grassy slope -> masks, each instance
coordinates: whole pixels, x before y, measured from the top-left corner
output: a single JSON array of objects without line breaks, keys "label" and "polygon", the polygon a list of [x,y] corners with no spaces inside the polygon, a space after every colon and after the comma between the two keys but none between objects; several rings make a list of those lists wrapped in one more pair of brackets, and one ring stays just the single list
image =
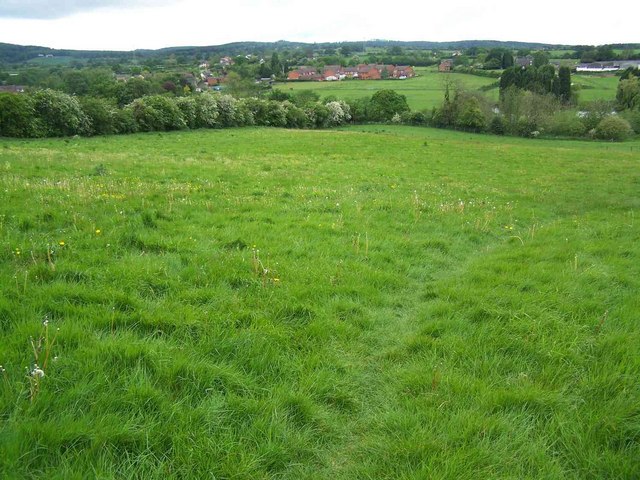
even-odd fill
[{"label": "grassy slope", "polygon": [[[0,478],[522,478],[637,478],[640,474],[640,328],[638,324],[640,246],[638,145],[503,139],[424,129],[368,127],[325,132],[251,129],[68,140],[4,141],[0,151],[0,329],[0,361],[8,373],[0,382]],[[44,314],[60,332],[52,363],[33,404],[26,399],[24,369],[31,359],[27,338],[38,334]],[[253,244],[269,273],[256,275],[252,266]],[[49,244],[55,269],[46,259]]]},{"label": "grassy slope", "polygon": [[[323,97],[334,95],[339,98],[348,100],[361,97],[370,96],[377,91],[383,89],[391,89],[406,96],[410,107],[414,110],[428,110],[442,103],[445,79],[460,83],[466,88],[473,91],[483,86],[495,83],[497,79],[464,74],[442,74],[431,68],[417,68],[419,76],[404,80],[355,80],[335,82],[290,82],[276,86],[285,91],[293,91],[309,89],[314,90]],[[499,96],[497,88],[484,93],[494,100]]]}]

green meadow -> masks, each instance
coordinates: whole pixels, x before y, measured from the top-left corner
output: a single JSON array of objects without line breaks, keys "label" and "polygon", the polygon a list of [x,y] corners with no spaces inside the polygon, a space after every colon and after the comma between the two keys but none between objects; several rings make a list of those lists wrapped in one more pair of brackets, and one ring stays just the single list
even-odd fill
[{"label": "green meadow", "polygon": [[[329,82],[290,82],[276,85],[275,88],[291,93],[301,90],[312,90],[316,92],[323,98],[330,96],[335,96],[340,99],[349,100],[370,96],[379,90],[390,89],[406,96],[408,104],[413,111],[429,110],[442,104],[446,81],[457,83],[472,92],[495,83],[500,79],[457,73],[439,73],[435,68],[416,68],[417,77],[401,80],[348,80]],[[497,102],[498,96],[498,90],[497,86],[483,93]]]},{"label": "green meadow", "polygon": [[[273,87],[291,93],[301,90],[312,90],[316,92],[323,98],[334,96],[340,99],[349,100],[373,95],[377,90],[390,89],[406,96],[410,108],[416,111],[429,110],[442,104],[446,82],[451,81],[469,91],[480,91],[491,100],[497,102],[499,91],[497,87],[486,90],[491,84],[496,84],[500,79],[459,73],[441,73],[432,68],[417,68],[418,77],[402,80],[353,80],[330,82],[289,82]],[[611,75],[600,75],[572,74],[572,84],[578,88],[578,103],[600,100],[615,101],[619,77]]]},{"label": "green meadow", "polygon": [[580,74],[574,74],[572,77],[572,83],[579,88],[578,93],[578,99],[579,103],[597,100],[615,101],[617,89],[620,79],[620,77],[614,75]]},{"label": "green meadow", "polygon": [[279,479],[448,479],[471,478],[534,479],[640,479],[640,217],[640,141],[617,144],[490,137],[423,128],[367,126],[325,132],[250,128],[75,139],[1,140],[0,153],[0,478]]}]

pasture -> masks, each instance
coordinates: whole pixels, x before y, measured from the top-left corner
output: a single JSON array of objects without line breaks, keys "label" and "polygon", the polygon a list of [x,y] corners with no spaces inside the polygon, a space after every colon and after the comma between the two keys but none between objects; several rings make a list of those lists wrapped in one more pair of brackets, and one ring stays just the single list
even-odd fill
[{"label": "pasture", "polygon": [[[382,89],[390,89],[406,96],[410,108],[417,111],[429,110],[442,104],[446,80],[458,83],[466,89],[473,91],[497,82],[499,79],[456,73],[440,73],[432,68],[416,68],[417,76],[413,78],[402,80],[348,80],[329,82],[290,82],[276,85],[275,88],[291,93],[301,90],[312,90],[318,93],[321,97],[334,96],[340,99],[347,100],[369,96]],[[498,88],[496,87],[484,93],[494,100],[498,100]]]},{"label": "pasture", "polygon": [[[480,89],[500,81],[499,79],[458,73],[441,73],[433,68],[417,68],[418,77],[404,80],[354,80],[327,82],[290,82],[274,85],[275,88],[291,93],[301,90],[312,90],[316,92],[323,98],[331,96],[346,100],[369,96],[379,90],[386,89],[394,90],[406,96],[410,108],[415,111],[430,110],[441,105],[443,100],[445,86],[445,82],[449,80],[470,91],[480,91],[490,99],[497,102],[499,91],[497,87],[484,91]],[[578,89],[578,99],[579,103],[601,100],[614,101],[619,78],[612,75],[600,75],[572,74],[572,82]]]},{"label": "pasture", "polygon": [[329,131],[295,131],[261,128],[197,131],[81,139],[1,140],[0,155],[0,478],[217,478],[342,479],[365,478],[490,478],[627,479],[640,477],[640,252],[639,141],[617,144],[490,137],[423,128],[368,126]]}]

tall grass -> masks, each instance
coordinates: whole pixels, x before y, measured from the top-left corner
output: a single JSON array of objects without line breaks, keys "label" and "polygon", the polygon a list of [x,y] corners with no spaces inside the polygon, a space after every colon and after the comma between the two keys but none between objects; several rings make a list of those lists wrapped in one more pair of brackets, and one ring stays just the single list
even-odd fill
[{"label": "tall grass", "polygon": [[[638,325],[640,172],[636,142],[622,145],[493,138],[426,129],[367,127],[324,132],[251,129],[62,140],[3,141],[0,151],[0,430],[0,478],[635,478],[640,476],[640,329]],[[34,356],[29,338],[40,339],[45,315],[48,329],[60,329],[36,395],[30,395]]]}]

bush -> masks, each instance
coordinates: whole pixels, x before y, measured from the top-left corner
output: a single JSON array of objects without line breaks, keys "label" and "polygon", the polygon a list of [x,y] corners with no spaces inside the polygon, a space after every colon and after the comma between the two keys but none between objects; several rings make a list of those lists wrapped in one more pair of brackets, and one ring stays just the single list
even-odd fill
[{"label": "bush", "polygon": [[90,97],[85,97],[80,100],[81,108],[89,119],[88,135],[106,135],[116,133],[115,118],[117,109],[105,99]]},{"label": "bush", "polygon": [[617,115],[611,115],[601,120],[595,129],[594,133],[594,137],[598,139],[614,141],[622,141],[629,137],[633,132],[633,131],[628,121]]},{"label": "bush", "polygon": [[371,97],[363,97],[361,98],[355,99],[347,101],[347,102],[352,120],[356,123],[360,123],[364,122],[369,121],[369,112],[371,105]]},{"label": "bush", "polygon": [[308,105],[306,109],[305,107],[305,112],[309,120],[309,125],[313,128],[326,128],[329,124],[331,112],[327,106],[317,103]]},{"label": "bush", "polygon": [[421,112],[404,112],[401,116],[401,120],[403,124],[419,126],[417,125],[425,125],[427,122],[427,118],[425,114]]},{"label": "bush", "polygon": [[559,111],[549,121],[546,127],[546,133],[553,136],[572,137],[578,137],[582,136],[586,133],[587,129],[585,125],[577,115],[575,111]]},{"label": "bush", "polygon": [[614,102],[602,100],[596,100],[583,105],[580,114],[582,123],[584,124],[587,131],[595,129],[602,119],[611,114],[614,110]]},{"label": "bush", "polygon": [[31,96],[24,94],[17,94],[8,93],[4,94],[0,94],[0,136],[13,137],[21,137],[19,138],[38,136],[38,131],[33,100]]},{"label": "bush", "polygon": [[135,120],[140,131],[164,131],[181,129],[186,128],[187,125],[180,109],[172,98],[159,95],[153,95],[136,99],[130,104],[126,108],[132,111]]},{"label": "bush", "polygon": [[390,121],[395,114],[401,114],[410,110],[404,95],[399,94],[393,90],[379,90],[372,96],[368,113],[369,120],[378,121]]},{"label": "bush", "polygon": [[198,106],[197,107],[196,97],[192,96],[188,96],[184,97],[180,97],[175,100],[177,106],[181,113],[183,119],[188,128],[194,129],[199,127],[196,119]]},{"label": "bush", "polygon": [[229,95],[221,95],[217,100],[218,105],[219,117],[218,125],[222,127],[231,127],[240,125],[239,120],[240,113],[239,112],[238,100]]},{"label": "bush", "polygon": [[38,91],[33,95],[34,107],[36,115],[40,121],[40,125],[38,129],[42,128],[42,133],[46,136],[69,136],[87,134],[90,130],[90,122],[88,117],[83,111],[77,98],[55,90],[46,89]]},{"label": "bush", "polygon": [[309,126],[309,120],[304,110],[296,106],[288,101],[284,101],[282,105],[285,111],[286,121],[286,126],[289,128],[305,128]]},{"label": "bush", "polygon": [[348,122],[351,118],[349,105],[344,102],[340,101],[333,101],[325,104],[329,111],[329,115],[328,126],[337,126],[342,125]]},{"label": "bush", "polygon": [[468,97],[462,105],[457,113],[455,120],[456,127],[469,131],[478,132],[484,131],[486,129],[487,125],[486,119],[480,107],[478,100],[474,97]]},{"label": "bush", "polygon": [[513,127],[513,133],[516,135],[528,138],[532,138],[537,137],[539,133],[538,127],[536,123],[533,119],[523,116],[521,116]]},{"label": "bush", "polygon": [[495,115],[492,119],[489,125],[489,132],[496,135],[505,135],[507,128],[505,120],[501,115]]},{"label": "bush", "polygon": [[128,109],[117,109],[114,115],[113,121],[114,129],[114,133],[125,134],[134,133],[138,131],[138,126],[134,117],[132,109]]},{"label": "bush", "polygon": [[215,128],[218,124],[220,114],[218,101],[216,96],[208,93],[204,93],[194,97],[196,102],[196,111],[195,122],[196,128]]},{"label": "bush", "polygon": [[628,122],[633,130],[636,134],[640,134],[640,110],[626,110],[628,111],[621,112],[620,115],[623,118]]}]

